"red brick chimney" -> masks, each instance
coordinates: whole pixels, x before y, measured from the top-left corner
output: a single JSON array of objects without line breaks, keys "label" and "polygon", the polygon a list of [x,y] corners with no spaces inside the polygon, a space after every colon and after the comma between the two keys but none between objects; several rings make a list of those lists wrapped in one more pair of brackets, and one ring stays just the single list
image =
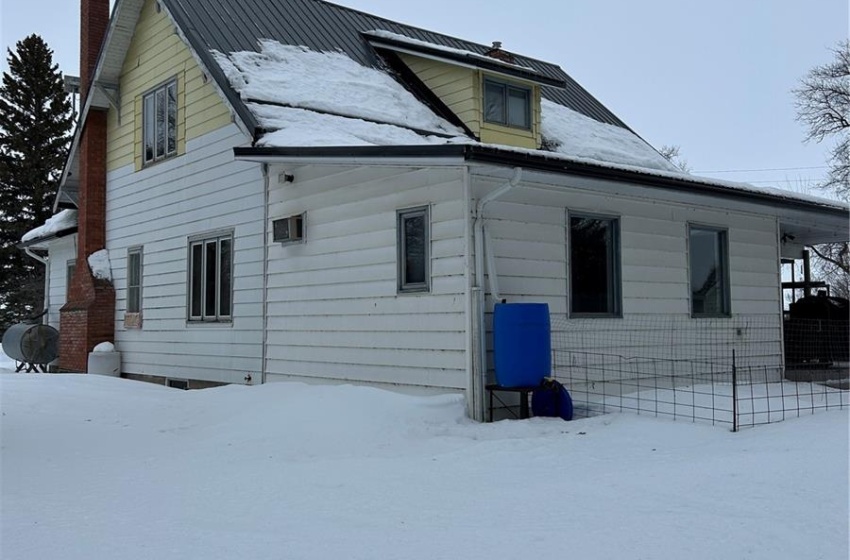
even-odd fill
[{"label": "red brick chimney", "polygon": [[515,58],[512,54],[502,49],[502,43],[498,41],[494,41],[491,48],[484,53],[484,55],[511,64],[516,64]]},{"label": "red brick chimney", "polygon": [[[88,256],[105,247],[106,169],[106,110],[92,107],[86,115],[79,144],[79,194],[77,260],[67,303],[60,311],[60,369],[81,372],[87,371],[87,355],[99,342],[114,341],[115,292],[111,282],[93,277],[88,262]],[[85,106],[101,47],[105,37],[109,21],[109,0],[81,0],[80,72],[81,76],[81,109]]]}]

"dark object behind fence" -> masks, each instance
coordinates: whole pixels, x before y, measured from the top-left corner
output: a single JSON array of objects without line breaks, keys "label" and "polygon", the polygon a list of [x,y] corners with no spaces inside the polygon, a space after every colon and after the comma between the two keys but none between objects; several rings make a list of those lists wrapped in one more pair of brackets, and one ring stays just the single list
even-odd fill
[{"label": "dark object behind fence", "polygon": [[850,305],[847,299],[820,295],[803,297],[789,306],[789,313],[784,325],[784,336],[786,363],[789,367],[798,366],[821,367],[831,365],[836,362],[847,362],[850,358]]},{"label": "dark object behind fence", "polygon": [[[706,319],[674,318],[654,316],[630,317],[608,322],[559,319],[553,322],[553,376],[566,386],[572,397],[576,417],[592,416],[609,412],[631,412],[728,426],[733,429],[770,423],[823,410],[847,408],[850,404],[847,355],[847,320],[790,319],[783,325],[779,315]],[[787,346],[789,336],[799,344]],[[792,363],[803,361],[802,368]]]}]

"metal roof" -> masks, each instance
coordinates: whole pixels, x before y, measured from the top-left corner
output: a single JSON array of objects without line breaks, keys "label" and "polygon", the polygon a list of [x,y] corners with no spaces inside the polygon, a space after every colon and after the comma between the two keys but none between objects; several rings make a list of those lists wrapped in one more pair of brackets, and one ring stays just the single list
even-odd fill
[{"label": "metal roof", "polygon": [[[443,46],[484,54],[490,47],[414,27],[320,0],[163,0],[164,4],[198,54],[220,84],[227,84],[226,80],[210,54],[211,49],[225,53],[241,51],[257,51],[259,39],[272,39],[284,44],[301,45],[320,51],[342,50],[359,63],[369,66],[378,66],[375,53],[361,33],[373,30],[384,30]],[[544,97],[598,121],[626,128],[624,123],[556,65],[513,53],[518,65],[526,66],[556,82],[564,82],[565,88],[542,86]],[[256,127],[256,121],[245,108],[230,86],[222,88],[246,125]]]}]

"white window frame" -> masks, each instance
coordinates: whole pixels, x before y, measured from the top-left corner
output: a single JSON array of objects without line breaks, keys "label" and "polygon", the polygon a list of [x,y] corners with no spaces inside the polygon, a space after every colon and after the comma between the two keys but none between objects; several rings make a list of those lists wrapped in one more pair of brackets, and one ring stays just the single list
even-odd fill
[{"label": "white window frame", "polygon": [[[397,260],[398,264],[397,273],[398,282],[397,287],[399,293],[426,293],[430,291],[430,276],[431,272],[430,261],[430,213],[428,205],[418,207],[402,209],[397,211]],[[424,282],[408,282],[406,269],[407,251],[404,225],[408,218],[422,217],[424,226],[423,238]]]},{"label": "white window frame", "polygon": [[[234,285],[233,278],[235,248],[233,231],[226,231],[196,236],[189,239],[187,265],[187,320],[191,323],[232,322]],[[213,285],[216,291],[214,297],[213,312],[209,312],[208,307],[207,293],[210,283],[207,272],[208,260],[208,249],[211,245],[215,247],[216,260],[215,279]],[[200,247],[200,275],[199,313],[194,308],[195,291],[194,272],[194,247]],[[223,242],[229,242],[229,265],[228,269],[229,285],[228,290],[222,290],[222,246]],[[228,310],[222,310],[221,295],[227,291],[229,303]]]},{"label": "white window frame", "polygon": [[[143,272],[143,248],[140,246],[127,249],[127,290],[126,313],[135,314],[140,314],[142,310],[143,294],[142,296]],[[132,259],[138,257],[138,285],[132,285],[131,265]],[[136,301],[134,303],[133,290],[136,289],[135,297]]]},{"label": "white window frame", "polygon": [[[175,156],[177,152],[177,128],[178,124],[177,79],[173,78],[168,81],[156,87],[142,96],[142,157],[144,166]],[[163,146],[161,151],[158,143],[158,136],[163,128]],[[169,115],[173,110],[173,123],[169,124]],[[164,103],[164,109],[160,112],[159,107]],[[172,91],[173,99],[168,95]],[[150,143],[151,152],[147,151]]]}]

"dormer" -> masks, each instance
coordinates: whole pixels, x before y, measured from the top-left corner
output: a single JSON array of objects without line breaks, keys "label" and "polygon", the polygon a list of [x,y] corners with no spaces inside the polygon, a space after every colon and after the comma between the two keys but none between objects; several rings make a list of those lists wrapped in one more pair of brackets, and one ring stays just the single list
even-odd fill
[{"label": "dormer", "polygon": [[534,149],[541,148],[541,85],[565,88],[565,83],[561,80],[546,76],[531,68],[517,63],[512,54],[502,49],[500,43],[494,43],[492,48],[481,54],[442,46],[383,31],[371,31],[364,34],[369,42],[412,89],[423,89],[419,92],[441,116],[466,129],[471,136],[484,143]]}]

